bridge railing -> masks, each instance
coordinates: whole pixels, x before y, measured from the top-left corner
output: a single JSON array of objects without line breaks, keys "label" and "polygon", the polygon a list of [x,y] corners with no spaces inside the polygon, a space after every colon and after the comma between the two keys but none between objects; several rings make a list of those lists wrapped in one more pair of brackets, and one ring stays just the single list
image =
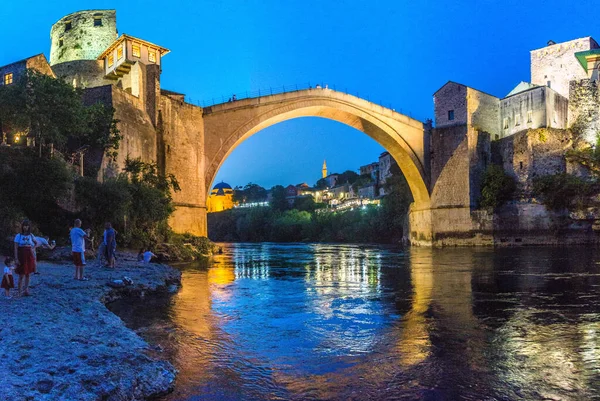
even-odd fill
[{"label": "bridge railing", "polygon": [[[264,96],[293,92],[310,89],[319,89],[317,88],[329,89],[358,97],[395,111],[413,118],[411,111],[401,109],[396,110],[391,103],[385,103],[381,100],[371,99],[368,94],[362,94],[358,92],[350,92],[347,88],[320,82],[315,83],[311,82],[301,84],[285,85],[278,87],[271,87],[252,91],[238,92],[227,95],[216,96],[209,99],[200,100],[187,97],[186,102],[203,107],[209,107],[214,105],[246,99],[256,98]],[[425,119],[414,117],[420,120],[425,121]]]}]

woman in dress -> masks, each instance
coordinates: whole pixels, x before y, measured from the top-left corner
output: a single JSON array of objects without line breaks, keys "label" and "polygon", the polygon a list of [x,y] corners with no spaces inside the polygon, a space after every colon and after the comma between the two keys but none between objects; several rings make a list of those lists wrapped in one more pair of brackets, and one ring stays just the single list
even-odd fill
[{"label": "woman in dress", "polygon": [[31,232],[31,226],[29,220],[24,220],[21,225],[21,232],[15,236],[14,243],[15,262],[18,267],[15,271],[19,274],[18,289],[18,296],[24,295],[29,296],[29,275],[35,271],[35,262],[34,249],[36,245],[36,241],[34,236]]}]

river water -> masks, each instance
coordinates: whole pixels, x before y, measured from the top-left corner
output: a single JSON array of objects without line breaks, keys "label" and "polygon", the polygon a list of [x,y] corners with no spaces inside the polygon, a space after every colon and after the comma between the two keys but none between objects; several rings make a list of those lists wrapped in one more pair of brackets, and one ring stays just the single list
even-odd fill
[{"label": "river water", "polygon": [[156,347],[153,356],[170,360],[179,371],[175,391],[162,400],[494,400],[569,400],[600,399],[600,252],[583,248],[449,249],[435,250],[419,248],[401,249],[362,245],[288,244],[224,244],[224,253],[207,262],[179,266],[183,271],[181,291],[169,297],[152,297],[141,302],[124,301],[110,306],[135,331]]}]

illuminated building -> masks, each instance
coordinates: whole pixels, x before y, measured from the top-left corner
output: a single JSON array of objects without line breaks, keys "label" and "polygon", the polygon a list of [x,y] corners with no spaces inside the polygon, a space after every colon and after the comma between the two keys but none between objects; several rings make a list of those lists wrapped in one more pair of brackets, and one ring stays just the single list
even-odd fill
[{"label": "illuminated building", "polygon": [[207,200],[207,211],[208,213],[224,211],[233,208],[233,190],[231,186],[226,183],[222,182],[215,185],[212,190]]}]

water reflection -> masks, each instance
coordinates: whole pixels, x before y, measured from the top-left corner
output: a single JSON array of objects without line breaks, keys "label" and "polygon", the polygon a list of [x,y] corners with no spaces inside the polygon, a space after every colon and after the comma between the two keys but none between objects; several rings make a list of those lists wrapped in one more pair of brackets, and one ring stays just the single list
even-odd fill
[{"label": "water reflection", "polygon": [[409,252],[388,248],[347,245],[303,244],[281,245],[267,243],[224,245],[225,252],[209,263],[183,267],[183,289],[170,299],[146,301],[143,305],[114,305],[112,309],[151,343],[160,344],[165,352],[156,354],[172,361],[180,371],[176,391],[167,400],[211,399],[215,400],[310,399],[336,400],[435,399],[587,399],[599,397],[600,269],[597,252],[589,250],[540,249],[480,250],[466,249],[434,250],[413,248]]}]

